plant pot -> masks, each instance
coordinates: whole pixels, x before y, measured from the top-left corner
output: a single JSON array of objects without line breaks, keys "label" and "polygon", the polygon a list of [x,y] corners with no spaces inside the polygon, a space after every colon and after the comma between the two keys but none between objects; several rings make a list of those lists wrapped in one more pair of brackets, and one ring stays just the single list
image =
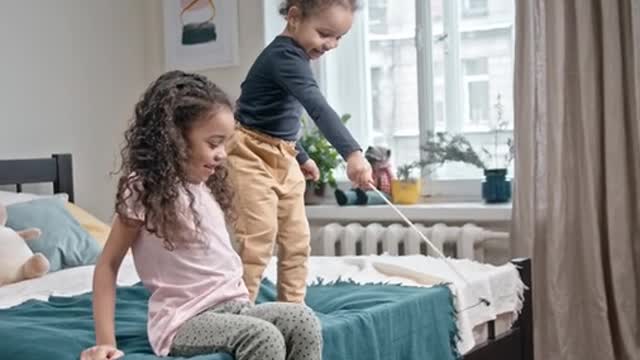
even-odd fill
[{"label": "plant pot", "polygon": [[307,181],[305,190],[304,199],[306,205],[315,205],[320,204],[325,202],[327,183],[316,183],[311,181]]},{"label": "plant pot", "polygon": [[482,196],[485,202],[490,203],[503,203],[511,201],[511,181],[506,179],[507,169],[502,168],[500,169],[485,169],[484,171],[485,179],[482,184]]},{"label": "plant pot", "polygon": [[419,201],[421,194],[421,184],[420,180],[415,180],[403,181],[395,179],[391,183],[392,189],[392,194],[393,202],[397,204],[415,204]]}]

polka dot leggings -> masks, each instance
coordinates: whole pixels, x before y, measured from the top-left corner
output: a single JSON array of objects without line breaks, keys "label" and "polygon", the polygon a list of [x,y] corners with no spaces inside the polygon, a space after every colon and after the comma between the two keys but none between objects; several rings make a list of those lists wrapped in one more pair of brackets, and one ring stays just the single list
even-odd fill
[{"label": "polka dot leggings", "polygon": [[304,305],[289,303],[268,303],[257,305],[232,301],[225,303],[192,318],[179,328],[172,345],[170,355],[186,357],[223,351],[234,355],[236,360],[320,360],[322,356],[322,339],[320,323],[313,311]]}]

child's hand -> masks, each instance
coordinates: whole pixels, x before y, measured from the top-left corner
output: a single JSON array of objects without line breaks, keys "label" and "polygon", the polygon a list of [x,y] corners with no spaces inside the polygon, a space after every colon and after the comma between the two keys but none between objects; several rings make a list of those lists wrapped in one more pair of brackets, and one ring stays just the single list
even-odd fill
[{"label": "child's hand", "polygon": [[115,347],[110,345],[97,345],[90,348],[85,349],[81,354],[80,360],[112,360],[121,358],[125,354],[119,350]]},{"label": "child's hand", "polygon": [[363,155],[361,151],[354,151],[347,159],[347,175],[353,184],[355,186],[362,189],[367,190],[371,188],[373,182],[372,175],[372,170],[370,165]]},{"label": "child's hand", "polygon": [[305,163],[300,165],[302,172],[306,179],[315,181],[319,180],[320,174],[320,172],[314,160],[310,159],[308,159]]}]

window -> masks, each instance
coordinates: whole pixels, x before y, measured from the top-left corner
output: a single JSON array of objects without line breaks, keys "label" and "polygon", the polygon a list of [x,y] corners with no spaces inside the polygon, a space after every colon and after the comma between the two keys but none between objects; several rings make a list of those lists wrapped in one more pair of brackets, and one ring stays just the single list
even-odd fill
[{"label": "window", "polygon": [[486,16],[488,13],[488,5],[489,0],[463,0],[463,9],[462,13],[464,17],[482,16]]},{"label": "window", "polygon": [[[367,32],[369,68],[371,80],[373,132],[369,137],[369,142],[391,146],[395,164],[419,159],[419,143],[427,131],[445,131],[464,134],[478,151],[493,144],[495,139],[496,113],[494,108],[499,95],[503,109],[502,118],[509,125],[500,135],[501,140],[510,134],[512,127],[512,79],[513,7],[512,0],[443,0],[395,2],[376,0],[374,11],[365,11],[369,21]],[[465,164],[447,164],[430,175],[433,180],[458,179],[478,179],[482,177],[481,170]],[[421,111],[420,102],[427,105]],[[425,34],[431,34],[428,42]],[[418,91],[427,87],[430,91]],[[421,76],[426,71],[428,76]]]},{"label": "window", "polygon": [[[362,145],[385,145],[391,147],[393,164],[397,166],[420,158],[420,143],[425,140],[428,132],[441,131],[464,134],[478,151],[485,148],[493,153],[497,148],[501,159],[507,152],[506,139],[512,136],[513,122],[513,82],[514,0],[368,0],[357,14],[351,31],[342,39],[339,47],[314,64],[320,85],[330,103],[338,113],[349,113],[353,116],[348,126]],[[483,171],[468,165],[455,163],[444,166],[428,175],[429,184],[423,188],[434,195],[454,196],[463,193],[478,195]],[[499,113],[504,126],[499,131],[495,130]],[[494,146],[497,138],[500,146]]]},{"label": "window", "polygon": [[490,102],[489,95],[489,86],[490,80],[488,72],[488,57],[479,57],[481,58],[463,59],[464,96],[465,118],[464,127],[468,129],[474,128],[480,131],[488,129],[489,123]]}]

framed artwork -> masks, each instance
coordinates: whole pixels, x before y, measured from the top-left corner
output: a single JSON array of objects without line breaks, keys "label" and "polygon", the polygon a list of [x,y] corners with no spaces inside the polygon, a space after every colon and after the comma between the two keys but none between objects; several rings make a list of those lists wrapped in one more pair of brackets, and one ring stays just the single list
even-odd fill
[{"label": "framed artwork", "polygon": [[238,9],[237,0],[164,0],[163,6],[164,20],[163,28],[164,34],[165,62],[167,70],[177,69],[187,71],[193,71],[237,65],[238,61]]}]

